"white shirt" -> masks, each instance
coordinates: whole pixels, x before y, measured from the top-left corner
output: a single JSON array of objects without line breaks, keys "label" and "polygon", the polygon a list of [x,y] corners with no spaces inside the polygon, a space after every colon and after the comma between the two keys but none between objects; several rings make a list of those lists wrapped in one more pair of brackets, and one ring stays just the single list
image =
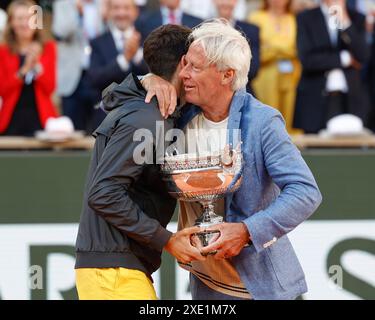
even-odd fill
[{"label": "white shirt", "polygon": [[224,149],[226,142],[228,119],[228,117],[220,122],[214,122],[209,120],[201,113],[190,121],[184,131],[185,135],[185,141],[177,140],[177,149],[179,154],[192,153],[203,155],[210,153],[217,153]]},{"label": "white shirt", "polygon": [[[250,299],[251,296],[243,284],[237,271],[232,262],[232,259],[215,260],[213,256],[208,256],[205,262],[195,261],[189,264],[181,266],[194,274],[204,283],[213,290],[236,297]],[[219,152],[225,148],[228,123],[228,117],[219,122],[214,122],[208,119],[201,113],[190,121],[184,131],[186,144],[189,151],[184,153],[195,153],[191,150],[197,150],[200,155],[205,154],[209,152],[210,154]],[[198,203],[190,202],[180,202],[179,226],[179,230],[193,225],[195,220],[202,214],[202,208]],[[224,199],[221,199],[215,202],[215,212],[221,216],[225,216]]]}]

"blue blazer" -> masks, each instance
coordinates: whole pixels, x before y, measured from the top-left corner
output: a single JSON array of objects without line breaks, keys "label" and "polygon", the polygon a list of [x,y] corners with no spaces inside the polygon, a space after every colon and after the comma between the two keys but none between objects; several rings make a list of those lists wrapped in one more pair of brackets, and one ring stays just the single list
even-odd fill
[{"label": "blue blazer", "polygon": [[[162,17],[161,10],[156,10],[158,11],[146,12],[142,15],[140,17],[136,23],[137,28],[142,35],[143,40],[155,29],[163,25],[163,21]],[[202,22],[202,20],[196,17],[183,13],[182,18],[182,25],[192,28],[196,26]]]},{"label": "blue blazer", "polygon": [[[292,142],[286,130],[284,121],[280,113],[275,109],[265,105],[243,90],[235,93],[230,108],[228,127],[231,131],[240,129],[240,133],[244,163],[242,184],[239,190],[225,199],[225,221],[230,222],[244,222],[248,228],[253,244],[248,247],[244,247],[238,256],[232,258],[233,263],[246,287],[254,299],[294,299],[307,291],[304,273],[287,235],[291,231],[310,216],[318,207],[322,201],[322,197],[313,175],[296,147]],[[179,127],[184,128],[189,121],[201,111],[198,107],[187,108],[179,122]]]},{"label": "blue blazer", "polygon": [[250,70],[248,75],[249,81],[247,88],[248,93],[253,93],[251,86],[251,82],[256,76],[258,72],[260,65],[260,47],[259,32],[259,28],[255,25],[246,22],[236,21],[235,24],[235,28],[243,33],[243,34],[247,39],[249,43],[251,49],[252,55]]}]

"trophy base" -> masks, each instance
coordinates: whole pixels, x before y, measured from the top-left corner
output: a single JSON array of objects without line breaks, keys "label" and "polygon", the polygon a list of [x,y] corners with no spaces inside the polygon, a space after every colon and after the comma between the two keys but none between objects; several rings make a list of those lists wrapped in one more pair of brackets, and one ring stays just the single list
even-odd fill
[{"label": "trophy base", "polygon": [[[200,217],[195,220],[195,226],[199,226],[205,230],[195,234],[198,238],[202,247],[206,247],[214,241],[220,236],[220,230],[206,230],[206,228],[210,228],[214,226],[223,222],[223,217],[215,214],[214,210],[214,206],[212,201],[205,201],[201,203],[204,209],[203,213]],[[211,252],[203,254],[203,256],[212,255],[216,254],[217,250]]]},{"label": "trophy base", "polygon": [[[212,239],[216,238],[220,235],[220,231],[216,230],[211,230],[213,231],[207,231],[199,232],[195,234],[199,239],[203,247],[205,247],[209,245],[212,240]],[[216,254],[217,252],[217,250],[206,253],[202,253],[203,256],[212,255]]]}]

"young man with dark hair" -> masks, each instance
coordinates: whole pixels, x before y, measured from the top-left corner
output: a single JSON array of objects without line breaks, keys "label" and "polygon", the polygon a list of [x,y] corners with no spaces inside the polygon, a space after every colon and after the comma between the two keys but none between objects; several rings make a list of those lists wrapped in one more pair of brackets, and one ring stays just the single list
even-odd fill
[{"label": "young man with dark hair", "polygon": [[[152,100],[153,107],[145,103],[146,92],[137,77],[130,75],[120,85],[114,84],[106,90],[102,103],[108,115],[93,134],[96,139],[87,179],[82,212],[76,245],[76,283],[80,299],[157,299],[150,275],[159,268],[161,261],[161,253],[164,249],[181,261],[187,263],[193,260],[204,260],[198,249],[190,244],[190,235],[199,231],[198,227],[189,228],[173,234],[165,229],[175,210],[175,201],[169,197],[159,173],[158,164],[140,164],[134,157],[134,152],[142,142],[135,141],[134,134],[138,129],[146,129],[152,132],[154,139],[152,146],[155,160],[155,147],[164,142],[164,138],[156,135],[156,121],[164,121],[165,131],[174,126],[174,118],[163,120],[157,107],[156,100]],[[152,72],[174,84],[176,90],[180,93],[181,81],[177,76],[182,68],[181,59],[188,49],[187,40],[191,30],[184,27],[173,25],[167,25],[159,28],[149,35],[144,44],[144,57]]]},{"label": "young man with dark hair", "polygon": [[[174,25],[168,25],[157,28],[148,38],[147,36],[144,46],[144,58],[152,73],[157,74],[161,74],[168,80],[172,80],[181,59],[177,61],[176,57],[181,57],[187,52],[189,45],[188,38],[191,33],[191,29],[185,27]],[[169,60],[169,64],[165,62]]]}]

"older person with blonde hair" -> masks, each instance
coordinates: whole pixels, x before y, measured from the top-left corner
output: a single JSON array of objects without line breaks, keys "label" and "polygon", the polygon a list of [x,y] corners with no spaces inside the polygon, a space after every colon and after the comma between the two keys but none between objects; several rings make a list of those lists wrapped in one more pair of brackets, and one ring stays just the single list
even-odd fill
[{"label": "older person with blonde hair", "polygon": [[[205,260],[180,263],[181,266],[191,272],[191,288],[193,299],[221,299],[225,300],[246,299],[293,299],[307,291],[304,274],[287,234],[310,216],[321,202],[321,195],[313,176],[298,150],[288,136],[283,118],[277,110],[262,103],[244,90],[250,65],[251,51],[245,38],[226,21],[216,20],[201,25],[193,30],[190,38],[191,44],[187,53],[183,59],[183,68],[179,75],[183,83],[186,101],[194,106],[186,106],[179,121],[180,128],[184,130],[188,150],[195,146],[198,152],[211,152],[224,149],[228,143],[234,146],[241,140],[244,163],[241,188],[233,194],[218,202],[215,212],[222,215],[226,221],[207,230],[220,230],[220,236],[207,247],[198,246],[202,254],[217,253],[208,255]],[[192,226],[202,210],[198,203],[182,203],[179,215],[179,230]],[[205,132],[204,136],[189,134],[196,129]],[[142,84],[154,93],[156,88],[150,88],[150,83],[144,80]],[[236,132],[240,133],[236,142]]]}]

